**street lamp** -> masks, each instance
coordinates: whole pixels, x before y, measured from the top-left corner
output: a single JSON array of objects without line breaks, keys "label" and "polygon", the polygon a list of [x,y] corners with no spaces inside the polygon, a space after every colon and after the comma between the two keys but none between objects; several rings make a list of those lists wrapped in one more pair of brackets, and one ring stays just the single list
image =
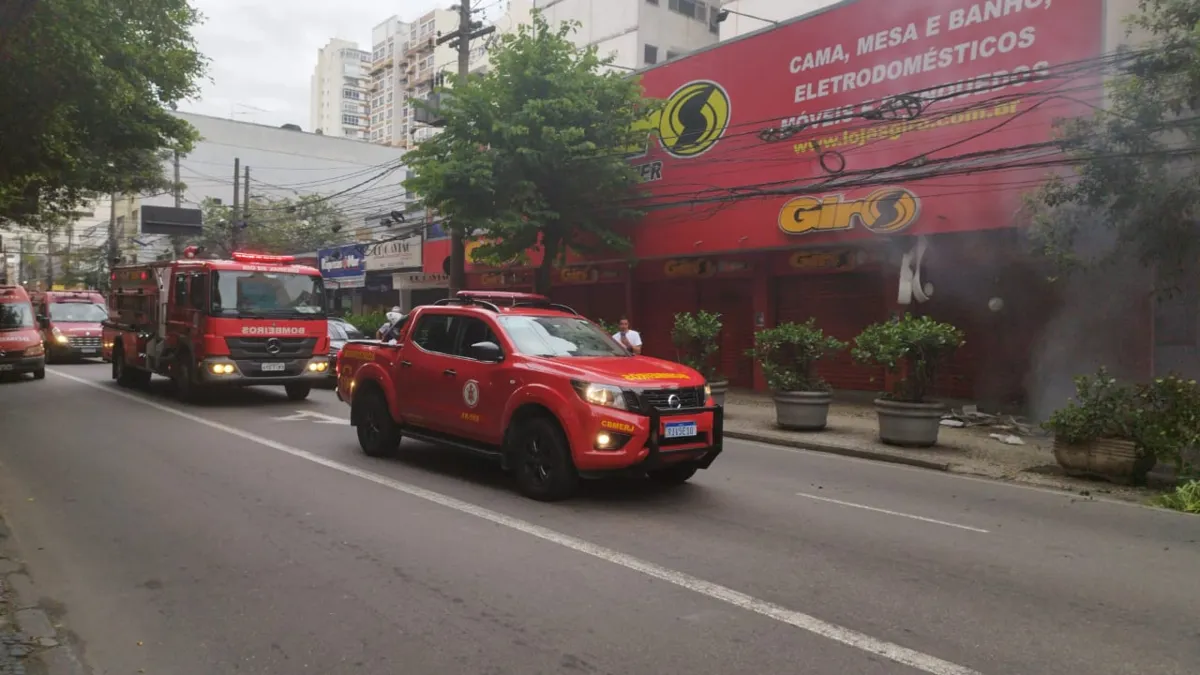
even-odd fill
[{"label": "street lamp", "polygon": [[730,14],[760,21],[776,25],[780,25],[780,22],[740,12],[734,10],[722,9],[717,13],[717,23],[721,23],[725,21]]}]

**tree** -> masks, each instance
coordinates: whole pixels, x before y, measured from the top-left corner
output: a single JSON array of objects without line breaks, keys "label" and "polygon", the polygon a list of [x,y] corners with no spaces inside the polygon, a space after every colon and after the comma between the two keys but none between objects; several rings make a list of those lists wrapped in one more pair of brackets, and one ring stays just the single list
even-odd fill
[{"label": "tree", "polygon": [[227,257],[234,250],[248,250],[261,253],[286,254],[310,252],[341,241],[339,232],[349,224],[346,217],[321,196],[309,196],[296,199],[267,200],[263,199],[252,200],[248,212],[243,219],[235,220],[232,208],[210,199],[201,204],[203,216],[203,228],[201,236],[172,238],[172,244],[178,254],[187,245],[202,246],[211,252]]},{"label": "tree", "polygon": [[540,248],[544,256],[535,276],[537,292],[548,292],[553,266],[561,261],[569,249],[582,250],[598,247],[620,250],[629,247],[620,227],[634,221],[641,213],[628,205],[638,194],[638,177],[626,157],[626,149],[645,141],[645,131],[636,131],[636,123],[653,112],[657,102],[643,100],[639,80],[603,68],[611,60],[598,58],[595,47],[580,51],[567,38],[579,25],[567,22],[553,29],[537,11],[531,23],[501,37],[487,73],[466,78],[449,77],[453,88],[445,89],[438,113],[444,120],[444,130],[409,153],[406,158],[414,175],[405,184],[467,237],[478,236],[484,243],[472,252],[475,262],[504,264],[523,259],[527,251]]},{"label": "tree", "polygon": [[1200,260],[1200,174],[1196,151],[1200,150],[1200,51],[1197,47],[1196,26],[1200,25],[1200,0],[1139,0],[1139,11],[1128,19],[1130,33],[1148,34],[1152,40],[1144,49],[1128,50],[1117,60],[1122,69],[1107,83],[1111,103],[1091,116],[1061,122],[1059,146],[1077,166],[1072,174],[1056,176],[1031,197],[1033,240],[1066,270],[1096,267],[1132,256],[1156,271],[1162,284],[1169,286]]},{"label": "tree", "polygon": [[190,32],[201,18],[186,0],[38,0],[32,3],[22,1],[12,16],[21,22],[0,35],[0,128],[6,131],[0,135],[0,219],[19,219],[40,211],[69,212],[88,193],[132,193],[166,189],[160,154],[163,149],[188,151],[197,138],[189,123],[170,114],[168,108],[198,92],[194,83],[206,67]]}]

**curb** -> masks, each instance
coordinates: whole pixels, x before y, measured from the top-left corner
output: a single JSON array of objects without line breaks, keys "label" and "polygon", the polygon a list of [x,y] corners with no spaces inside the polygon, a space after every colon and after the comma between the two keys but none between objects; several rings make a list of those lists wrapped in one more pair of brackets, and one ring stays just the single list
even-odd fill
[{"label": "curb", "polygon": [[771,445],[788,447],[822,453],[909,466],[937,471],[950,472],[953,465],[949,463],[931,461],[906,457],[880,452],[827,444],[781,439],[761,434],[724,430],[723,435],[727,438],[750,441]]},{"label": "curb", "polygon": [[33,672],[42,675],[84,675],[89,672],[80,659],[69,639],[69,634],[43,606],[44,601],[15,550],[11,535],[5,524],[0,519],[0,626],[3,630],[3,643],[0,647],[4,657],[0,672],[22,674]]}]

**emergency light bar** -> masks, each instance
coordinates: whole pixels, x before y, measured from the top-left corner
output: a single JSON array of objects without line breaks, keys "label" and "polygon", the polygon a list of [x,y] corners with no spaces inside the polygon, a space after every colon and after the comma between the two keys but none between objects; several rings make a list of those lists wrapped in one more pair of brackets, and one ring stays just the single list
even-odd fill
[{"label": "emergency light bar", "polygon": [[294,262],[295,257],[290,255],[272,255],[241,252],[233,252],[231,255],[232,259],[239,262],[267,264],[284,264]]},{"label": "emergency light bar", "polygon": [[501,291],[460,291],[456,293],[456,297],[466,300],[476,299],[491,300],[500,300],[513,303],[520,302],[548,303],[550,299],[545,296],[537,294]]}]

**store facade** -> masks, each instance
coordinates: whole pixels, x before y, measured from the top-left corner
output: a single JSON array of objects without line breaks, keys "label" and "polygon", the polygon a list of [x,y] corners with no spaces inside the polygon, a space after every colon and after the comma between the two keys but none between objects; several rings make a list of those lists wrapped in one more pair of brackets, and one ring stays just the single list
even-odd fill
[{"label": "store facade", "polygon": [[346,244],[339,246],[321,249],[317,253],[318,268],[321,272],[330,301],[330,311],[339,315],[349,312],[362,313],[364,304],[364,290],[366,286],[366,264],[364,247],[359,244]]},{"label": "store facade", "polygon": [[[644,177],[646,215],[632,232],[632,250],[619,262],[570,260],[555,278],[552,297],[598,319],[629,315],[646,340],[645,354],[674,359],[670,336],[675,313],[703,309],[722,313],[721,368],[735,386],[766,388],[760,370],[744,356],[759,328],[812,318],[831,335],[849,341],[868,325],[909,312],[951,322],[967,333],[967,344],[943,371],[938,387],[940,396],[1008,403],[1022,398],[1025,377],[1047,321],[1058,309],[1057,290],[1024,248],[1021,200],[1047,176],[1055,119],[1090,112],[1089,100],[1099,101],[1105,34],[1110,22],[1103,0],[993,0],[971,4],[956,0],[853,0],[642,72],[647,95],[666,100],[662,112],[646,122],[647,142],[631,159]],[[821,363],[820,372],[836,389],[881,390],[884,373],[840,355]],[[469,288],[532,289],[532,271],[472,269]],[[426,250],[426,268],[443,266],[448,246]],[[1131,325],[1148,324],[1148,306],[1129,309]],[[1149,350],[1149,335],[1136,335],[1129,346]]]}]

